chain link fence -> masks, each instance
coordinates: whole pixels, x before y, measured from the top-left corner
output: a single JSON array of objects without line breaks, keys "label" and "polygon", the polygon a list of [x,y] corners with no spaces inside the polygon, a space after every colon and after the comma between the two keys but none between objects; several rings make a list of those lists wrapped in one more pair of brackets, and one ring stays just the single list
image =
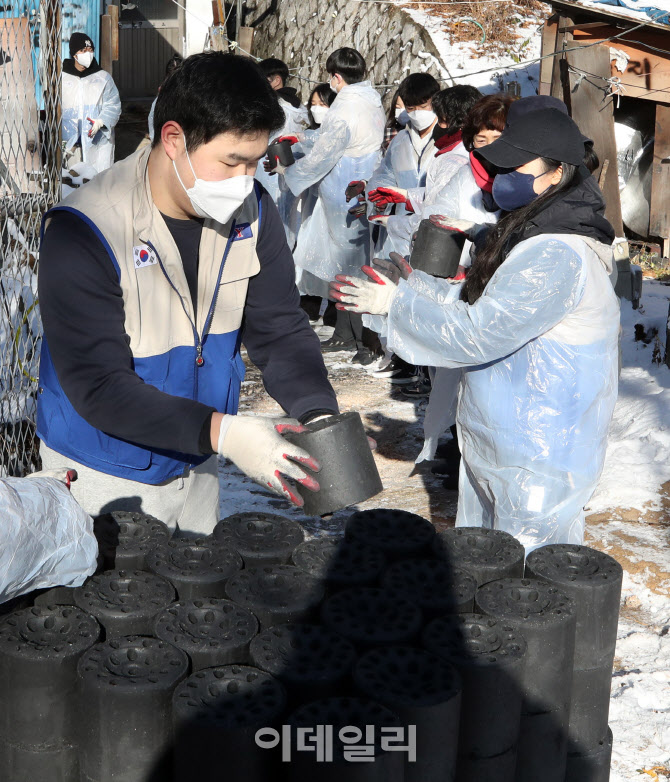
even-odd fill
[{"label": "chain link fence", "polygon": [[45,211],[58,200],[60,189],[60,120],[61,66],[60,48],[61,16],[60,0],[14,0],[0,9],[0,476],[21,476],[39,468],[35,421],[41,328],[37,296],[37,268],[41,219]]}]

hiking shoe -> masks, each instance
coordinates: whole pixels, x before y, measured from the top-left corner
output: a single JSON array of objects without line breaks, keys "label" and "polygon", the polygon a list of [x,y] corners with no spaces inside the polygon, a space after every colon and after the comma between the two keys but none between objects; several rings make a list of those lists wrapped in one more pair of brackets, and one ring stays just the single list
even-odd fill
[{"label": "hiking shoe", "polygon": [[380,378],[393,378],[400,375],[408,370],[414,372],[414,368],[395,354],[391,356],[390,360],[373,373],[374,376]]},{"label": "hiking shoe", "polygon": [[356,344],[354,340],[345,341],[335,336],[333,336],[320,344],[322,351],[327,352],[356,351]]},{"label": "hiking shoe", "polygon": [[359,349],[351,360],[351,364],[359,364],[363,366],[367,366],[373,363],[379,359],[379,354],[374,352],[368,348],[364,347]]},{"label": "hiking shoe", "polygon": [[401,393],[408,398],[421,398],[430,396],[431,386],[430,381],[424,377],[413,384],[401,389]]}]

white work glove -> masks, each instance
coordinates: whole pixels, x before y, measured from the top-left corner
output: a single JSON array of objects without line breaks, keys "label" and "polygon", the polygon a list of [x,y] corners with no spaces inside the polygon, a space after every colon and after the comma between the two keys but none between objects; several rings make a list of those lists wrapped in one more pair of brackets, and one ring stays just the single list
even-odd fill
[{"label": "white work glove", "polygon": [[395,252],[390,252],[390,259],[381,259],[377,258],[373,259],[372,263],[376,270],[378,270],[395,284],[397,285],[401,279],[407,280],[413,271],[407,259]]},{"label": "white work glove", "polygon": [[442,228],[455,230],[460,232],[466,234],[477,224],[473,222],[443,215],[430,215],[430,221]]},{"label": "white work glove", "polygon": [[91,123],[91,127],[88,132],[88,138],[94,138],[101,129],[105,127],[104,122],[100,119],[92,120],[89,118],[86,119]]},{"label": "white work glove", "polygon": [[380,215],[376,214],[368,216],[368,220],[371,224],[376,225],[380,225],[386,227],[388,220],[391,215],[387,215],[383,214]]},{"label": "white work glove", "polygon": [[284,432],[303,432],[307,430],[297,420],[225,415],[222,420],[217,449],[219,454],[229,459],[243,472],[255,481],[286,497],[298,507],[304,506],[304,500],[282,476],[287,476],[311,491],[318,491],[320,487],[317,481],[306,473],[299,465],[303,465],[313,472],[320,472],[321,466],[306,451],[292,444],[281,436]]},{"label": "white work glove", "polygon": [[387,315],[390,309],[391,303],[397,291],[397,285],[388,278],[381,276],[370,266],[363,266],[362,271],[370,278],[370,282],[343,275],[337,275],[336,280],[330,283],[329,297],[337,302],[336,309],[345,310],[374,315]]},{"label": "white work glove", "polygon": [[65,468],[58,468],[60,469],[44,470],[35,472],[25,477],[30,478],[50,478],[58,480],[65,484],[68,489],[70,488],[72,482],[76,481],[78,476],[76,470]]}]

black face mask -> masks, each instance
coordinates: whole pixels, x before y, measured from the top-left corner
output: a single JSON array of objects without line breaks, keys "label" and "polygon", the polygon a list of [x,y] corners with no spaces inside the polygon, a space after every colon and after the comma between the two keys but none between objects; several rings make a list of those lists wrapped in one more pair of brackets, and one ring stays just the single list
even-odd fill
[{"label": "black face mask", "polygon": [[434,141],[436,141],[443,136],[447,134],[447,129],[440,127],[439,122],[435,124],[435,125],[432,131],[432,137]]}]

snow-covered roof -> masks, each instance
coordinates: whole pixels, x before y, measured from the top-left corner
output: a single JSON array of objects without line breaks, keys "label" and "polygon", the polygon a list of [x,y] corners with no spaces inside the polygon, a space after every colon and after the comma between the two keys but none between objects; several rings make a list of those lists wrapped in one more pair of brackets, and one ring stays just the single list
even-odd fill
[{"label": "snow-covered roof", "polygon": [[670,0],[658,0],[651,6],[648,0],[557,0],[555,4],[551,0],[547,0],[550,4],[562,5],[597,10],[608,15],[639,21],[648,21],[654,26],[667,27],[670,23]]}]

